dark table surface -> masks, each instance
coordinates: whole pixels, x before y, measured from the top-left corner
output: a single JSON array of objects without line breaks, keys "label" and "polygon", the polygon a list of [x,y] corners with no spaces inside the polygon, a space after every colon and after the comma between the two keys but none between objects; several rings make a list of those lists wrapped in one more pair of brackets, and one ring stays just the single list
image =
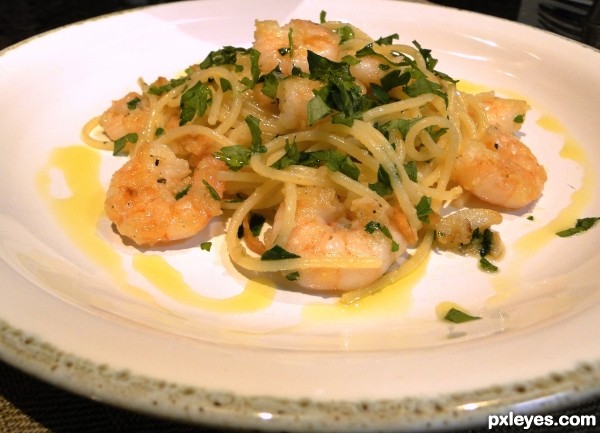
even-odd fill
[{"label": "dark table surface", "polygon": [[[14,367],[0,361],[0,433],[28,433],[113,432],[142,433],[162,432],[167,433],[216,432],[223,431],[215,427],[186,425],[131,412],[87,399],[48,384],[24,373]],[[168,2],[153,0],[17,0],[0,2],[0,50],[34,35],[70,23],[111,12],[147,5]],[[541,27],[537,13],[540,1],[536,0],[492,0],[485,1],[461,0],[436,0],[437,3],[473,10]],[[578,405],[557,411],[552,415],[596,415],[600,419],[600,398],[582,402]],[[537,432],[600,431],[600,426],[596,429],[547,427],[532,428],[527,431]],[[471,433],[489,431],[486,426],[463,431]],[[500,426],[495,431],[503,432],[516,430]],[[574,39],[580,39],[580,34],[568,35]]]}]

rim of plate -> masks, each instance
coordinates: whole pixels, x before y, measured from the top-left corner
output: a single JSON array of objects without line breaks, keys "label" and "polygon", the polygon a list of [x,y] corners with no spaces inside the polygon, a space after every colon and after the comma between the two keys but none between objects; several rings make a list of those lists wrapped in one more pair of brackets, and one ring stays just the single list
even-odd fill
[{"label": "rim of plate", "polygon": [[409,431],[458,429],[484,425],[490,415],[537,413],[546,413],[571,405],[576,405],[600,394],[600,361],[582,362],[571,370],[556,372],[522,381],[495,385],[431,398],[409,397],[375,400],[337,400],[321,401],[308,398],[292,399],[274,396],[256,395],[240,395],[230,392],[168,382],[81,358],[74,354],[65,352],[35,337],[0,320],[0,358],[17,368],[54,385],[85,397],[150,416],[181,422],[225,428],[256,429],[262,431],[318,432]]}]

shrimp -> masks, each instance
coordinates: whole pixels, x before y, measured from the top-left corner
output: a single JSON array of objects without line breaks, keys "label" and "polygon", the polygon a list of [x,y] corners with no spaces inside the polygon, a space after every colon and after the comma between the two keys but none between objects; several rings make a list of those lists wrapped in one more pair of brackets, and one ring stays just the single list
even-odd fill
[{"label": "shrimp", "polygon": [[112,105],[103,113],[100,119],[100,124],[109,138],[114,141],[124,136],[129,133],[141,133],[149,118],[149,104],[147,98],[144,98],[139,94],[135,92],[130,92],[121,99],[113,101]]},{"label": "shrimp", "polygon": [[380,84],[383,77],[387,72],[381,68],[381,60],[375,56],[364,56],[366,57],[361,57],[359,62],[350,66],[350,72],[364,91],[366,91],[367,87],[372,84]]},{"label": "shrimp", "polygon": [[280,127],[285,130],[301,130],[308,128],[308,114],[307,107],[309,102],[314,96],[313,90],[319,88],[322,84],[317,81],[299,77],[290,77],[281,81],[277,91],[277,98],[279,102],[279,111],[278,122]]},{"label": "shrimp", "polygon": [[[287,239],[279,240],[277,235],[282,224],[283,206],[276,213],[272,230],[265,239],[268,248],[276,243],[288,251],[305,258],[313,258],[328,257],[344,259],[377,258],[381,260],[381,265],[375,269],[321,268],[300,271],[296,283],[305,288],[322,291],[346,291],[366,286],[382,276],[406,249],[406,243],[394,226],[389,223],[386,209],[372,199],[360,198],[353,200],[348,207],[342,203],[333,188],[319,187],[298,187],[295,220],[291,231]],[[398,246],[397,251],[392,247],[393,243],[381,230],[367,231],[364,227],[371,222],[376,222],[382,227],[387,227],[394,241]]]},{"label": "shrimp", "polygon": [[213,217],[222,213],[218,199],[224,193],[224,183],[217,179],[218,172],[226,169],[225,164],[208,154],[201,159],[193,172],[187,160],[178,158],[167,145],[157,142],[140,145],[134,156],[120,169],[113,176],[107,194],[105,205],[106,214],[115,225],[118,232],[139,245],[149,245],[188,238],[201,231]]},{"label": "shrimp", "polygon": [[489,124],[494,125],[502,131],[508,133],[515,132],[521,128],[525,114],[529,109],[527,102],[522,100],[503,98],[494,96],[494,92],[486,92],[475,95],[474,98],[481,106],[486,115]]},{"label": "shrimp", "polygon": [[487,127],[481,140],[469,140],[463,143],[454,167],[452,175],[453,180],[479,198],[489,203],[508,208],[516,209],[526,206],[540,197],[547,178],[546,171],[529,148],[513,134],[521,125],[514,119],[519,115],[523,115],[528,106],[523,101],[505,100],[485,94],[479,98],[487,118]]},{"label": "shrimp", "polygon": [[262,73],[269,73],[279,66],[282,73],[287,76],[291,75],[294,66],[305,72],[309,72],[307,54],[309,50],[314,52],[333,61],[338,60],[340,36],[333,31],[323,26],[306,20],[294,19],[288,25],[280,26],[275,20],[257,21],[256,23],[253,48],[260,52],[259,66]]},{"label": "shrimp", "polygon": [[[101,116],[99,120],[100,125],[104,130],[105,134],[113,141],[117,140],[129,133],[134,133],[141,135],[151,117],[150,108],[151,104],[147,94],[142,95],[136,92],[130,92],[123,97],[117,100],[112,101],[111,105]],[[165,107],[164,112],[168,114],[162,129],[168,130],[178,126],[180,107]],[[158,87],[168,84],[169,80],[164,77],[158,77],[149,87]]]}]

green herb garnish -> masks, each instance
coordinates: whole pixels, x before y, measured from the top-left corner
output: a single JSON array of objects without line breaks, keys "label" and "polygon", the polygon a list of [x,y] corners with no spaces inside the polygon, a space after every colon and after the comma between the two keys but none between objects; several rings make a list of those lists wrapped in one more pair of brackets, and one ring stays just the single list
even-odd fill
[{"label": "green herb garnish", "polygon": [[586,217],[588,218],[577,219],[575,226],[571,228],[557,232],[556,235],[563,237],[568,237],[573,236],[586,231],[593,227],[600,218],[600,217]]},{"label": "green herb garnish", "polygon": [[416,68],[412,68],[411,71],[411,75],[414,80],[410,84],[405,87],[405,91],[409,96],[414,97],[424,94],[433,94],[441,97],[445,102],[447,106],[448,102],[448,96],[442,87],[442,86],[434,82],[428,80],[423,72]]},{"label": "green herb garnish", "polygon": [[300,164],[301,159],[302,155],[297,146],[295,142],[291,142],[286,138],[285,147],[285,154],[273,164],[272,163],[272,167],[281,170],[286,168],[291,165],[296,165]]},{"label": "green herb garnish", "polygon": [[237,171],[249,163],[252,154],[251,150],[243,146],[239,145],[232,145],[223,147],[218,151],[213,154],[216,158],[226,163],[230,170]]},{"label": "green herb garnish", "polygon": [[191,187],[191,183],[190,185],[188,185],[176,194],[175,197],[176,200],[179,200],[185,196],[189,191]]},{"label": "green herb garnish", "polygon": [[205,113],[208,107],[208,105],[212,100],[212,92],[210,88],[207,84],[198,81],[195,85],[188,89],[182,94],[180,103],[181,109],[179,126],[182,126],[191,121],[195,116],[202,117]]},{"label": "green herb garnish", "polygon": [[444,320],[454,323],[458,324],[467,322],[481,319],[481,317],[471,315],[464,312],[456,308],[451,308],[444,317]]},{"label": "green herb garnish", "polygon": [[251,151],[257,153],[261,153],[266,152],[267,148],[263,146],[262,141],[262,132],[259,126],[260,120],[252,115],[248,115],[245,120],[250,130],[251,136]]},{"label": "green herb garnish", "polygon": [[390,231],[387,226],[383,226],[378,222],[374,221],[370,221],[370,222],[366,224],[364,228],[367,233],[371,234],[375,233],[378,229],[385,236],[390,239],[392,244],[391,251],[395,252],[399,251],[399,245],[393,238]]},{"label": "green herb garnish", "polygon": [[261,260],[265,261],[274,260],[279,260],[297,258],[301,257],[297,255],[289,252],[280,246],[276,245],[268,250],[264,252],[261,256]]},{"label": "green herb garnish", "polygon": [[148,93],[159,96],[164,94],[176,87],[180,86],[180,85],[184,84],[188,77],[181,77],[183,78],[171,79],[167,84],[159,86],[149,86]]},{"label": "green herb garnish", "polygon": [[354,39],[355,35],[353,29],[349,26],[347,25],[334,30],[335,34],[336,32],[340,37],[340,44],[341,44],[349,40],[350,40]]},{"label": "green herb garnish", "polygon": [[488,255],[492,249],[493,239],[493,232],[488,227],[482,231],[478,228],[473,231],[470,243],[478,242],[480,244],[479,249],[479,253],[480,257],[484,257]]},{"label": "green herb garnish", "polygon": [[489,272],[497,272],[499,269],[496,265],[492,264],[486,257],[481,257],[479,261],[480,267],[483,270]]},{"label": "green herb garnish", "polygon": [[249,223],[250,230],[254,237],[260,236],[259,235],[266,220],[264,216],[260,214],[254,213],[253,212],[250,216]]},{"label": "green herb garnish", "polygon": [[137,143],[138,139],[138,134],[136,133],[129,133],[114,141],[113,154],[113,156],[115,156],[121,152],[125,148],[127,143]]},{"label": "green herb garnish", "polygon": [[226,92],[233,89],[233,87],[230,81],[222,77],[220,79],[220,86],[223,92]]},{"label": "green herb garnish", "polygon": [[214,200],[219,201],[221,200],[221,198],[215,189],[204,179],[201,180],[209,192],[211,196]]},{"label": "green herb garnish", "polygon": [[432,212],[431,206],[432,198],[427,196],[422,196],[419,202],[416,207],[417,215],[418,219],[423,222],[429,223],[429,216]]},{"label": "green herb garnish", "polygon": [[322,24],[326,22],[326,12],[325,10],[321,10],[320,15],[320,23]]},{"label": "green herb garnish", "polygon": [[278,65],[274,70],[267,74],[262,76],[259,80],[263,82],[263,86],[261,92],[272,99],[275,99],[279,85],[279,81],[284,78],[280,70]]},{"label": "green herb garnish", "polygon": [[209,241],[205,242],[203,242],[200,244],[200,248],[205,251],[210,251],[212,246],[212,243]]},{"label": "green herb garnish", "polygon": [[396,33],[393,34],[385,37],[381,37],[375,41],[376,44],[381,45],[391,45],[395,39],[399,39],[399,35]]},{"label": "green herb garnish", "polygon": [[329,169],[334,172],[338,171],[354,180],[358,180],[360,172],[356,165],[348,155],[333,149],[326,150],[321,150],[303,153],[308,156],[302,163],[302,165],[311,166],[325,165]]},{"label": "green herb garnish", "polygon": [[381,80],[381,86],[386,92],[396,87],[403,86],[407,85],[411,79],[411,75],[409,71],[404,72],[397,69],[390,72],[384,76]]},{"label": "green herb garnish", "polygon": [[296,281],[300,276],[299,272],[297,271],[290,273],[284,277],[290,281]]},{"label": "green herb garnish", "polygon": [[360,88],[355,82],[354,77],[350,74],[349,65],[344,62],[335,62],[308,50],[307,57],[311,79],[322,81],[326,85],[315,93],[316,101],[309,103],[309,125],[330,113],[334,110],[339,112],[332,117],[332,123],[339,123],[351,126],[354,119],[359,118],[361,113],[372,105],[371,99],[363,96]]},{"label": "green herb garnish", "polygon": [[295,142],[286,141],[285,148],[285,154],[278,160],[272,164],[272,168],[283,169],[291,165],[299,165],[313,167],[325,166],[333,172],[340,172],[356,181],[360,175],[360,170],[351,158],[346,154],[333,149],[315,151],[311,152],[299,151]]},{"label": "green herb garnish", "polygon": [[139,97],[136,97],[127,102],[127,107],[129,110],[133,110],[136,109],[141,100]]},{"label": "green herb garnish", "polygon": [[317,94],[314,98],[310,100],[307,106],[308,114],[308,124],[311,125],[317,121],[327,116],[333,111],[321,96],[322,95]]},{"label": "green herb garnish", "polygon": [[377,176],[377,182],[368,184],[368,187],[379,195],[383,197],[390,195],[393,191],[391,184],[390,176],[384,168],[380,165],[378,169]]},{"label": "green herb garnish", "polygon": [[248,49],[229,46],[222,47],[222,49],[210,52],[207,56],[199,65],[201,69],[207,69],[213,66],[236,65],[237,55],[240,54],[246,54],[250,51]]}]

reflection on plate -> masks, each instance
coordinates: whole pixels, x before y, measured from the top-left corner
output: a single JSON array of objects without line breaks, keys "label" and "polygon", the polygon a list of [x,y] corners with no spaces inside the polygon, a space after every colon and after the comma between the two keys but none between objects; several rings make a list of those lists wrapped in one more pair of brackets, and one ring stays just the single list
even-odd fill
[{"label": "reflection on plate", "polygon": [[[512,410],[543,410],[576,401],[600,389],[600,347],[596,331],[599,304],[594,272],[600,264],[598,229],[566,240],[553,234],[572,225],[577,218],[600,215],[596,173],[600,166],[600,151],[594,146],[600,55],[591,49],[525,26],[457,10],[403,2],[325,2],[316,7],[310,1],[280,1],[251,4],[240,1],[180,2],[114,15],[63,28],[4,51],[0,58],[0,80],[12,85],[4,89],[0,115],[6,157],[2,159],[0,273],[4,282],[0,295],[0,357],[65,388],[132,409],[197,422],[268,429],[341,431],[480,422],[489,414]],[[526,211],[506,214],[500,231],[508,250],[496,275],[483,273],[468,259],[436,253],[413,276],[353,306],[339,306],[336,299],[281,289],[267,281],[249,281],[230,264],[221,242],[222,222],[216,222],[195,238],[167,249],[140,250],[121,241],[102,214],[103,194],[111,174],[124,161],[80,144],[79,132],[85,122],[135,86],[138,77],[171,76],[222,45],[249,46],[255,18],[287,21],[291,18],[317,19],[322,8],[330,19],[349,21],[376,37],[398,32],[402,41],[416,41],[433,50],[441,70],[464,80],[462,85],[471,90],[496,89],[501,95],[523,97],[533,106],[524,129],[526,139],[547,169],[549,179],[543,197]],[[455,302],[483,319],[452,326],[436,318],[436,305]],[[199,248],[200,242],[217,235],[210,253]],[[68,58],[68,67],[55,60]]]}]

